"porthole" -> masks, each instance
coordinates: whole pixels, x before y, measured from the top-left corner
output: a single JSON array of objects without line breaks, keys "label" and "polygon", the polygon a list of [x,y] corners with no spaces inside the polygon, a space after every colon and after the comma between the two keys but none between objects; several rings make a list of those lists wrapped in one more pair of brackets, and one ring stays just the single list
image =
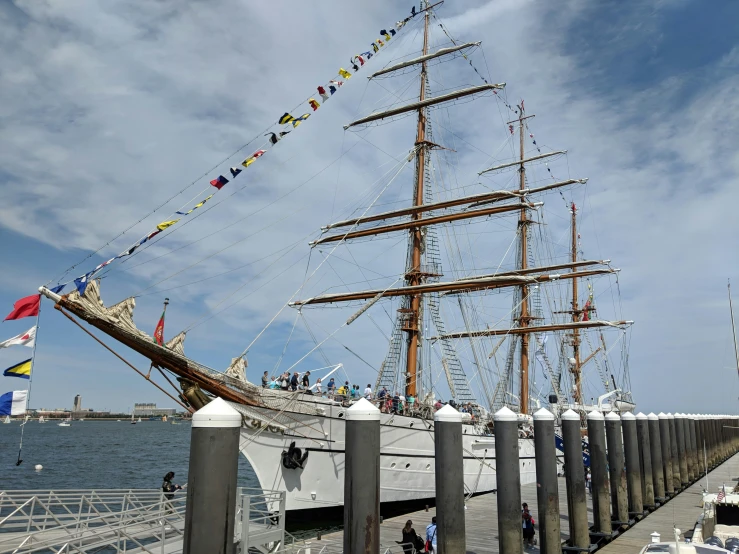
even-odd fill
[{"label": "porthole", "polygon": [[341,418],[344,416],[344,412],[339,412],[338,417]]},{"label": "porthole", "polygon": [[390,468],[394,468],[396,467],[396,463],[392,462],[394,463],[391,463]]},{"label": "porthole", "polygon": [[411,464],[409,463],[407,463],[405,467],[407,469],[409,469]]},{"label": "porthole", "polygon": [[426,470],[429,470],[431,468],[431,464],[427,464],[426,466]]},{"label": "porthole", "polygon": [[415,422],[411,422],[410,425],[410,427],[413,427],[414,423]]}]

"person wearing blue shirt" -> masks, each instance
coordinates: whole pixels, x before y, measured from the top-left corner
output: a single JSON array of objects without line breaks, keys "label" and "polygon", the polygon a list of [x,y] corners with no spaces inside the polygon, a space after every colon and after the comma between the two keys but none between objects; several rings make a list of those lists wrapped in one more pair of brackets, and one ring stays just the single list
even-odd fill
[{"label": "person wearing blue shirt", "polygon": [[437,543],[437,534],[436,515],[432,519],[432,523],[427,526],[426,531],[426,537],[427,545],[430,541],[432,547],[431,552],[436,551]]}]

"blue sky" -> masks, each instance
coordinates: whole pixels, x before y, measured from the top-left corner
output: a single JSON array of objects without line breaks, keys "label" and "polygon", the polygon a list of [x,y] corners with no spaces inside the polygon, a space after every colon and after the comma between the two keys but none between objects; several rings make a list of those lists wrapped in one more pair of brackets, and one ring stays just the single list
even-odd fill
[{"label": "blue sky", "polygon": [[[483,41],[483,49],[472,56],[475,65],[495,82],[506,81],[509,100],[525,98],[542,145],[569,150],[560,171],[589,179],[582,216],[583,247],[590,258],[609,258],[621,269],[622,315],[636,321],[631,337],[630,362],[633,392],[641,411],[733,412],[739,389],[733,361],[725,279],[739,280],[735,260],[739,116],[739,50],[735,30],[739,7],[732,1],[665,0],[613,2],[507,0],[447,2],[437,13],[457,39]],[[0,255],[0,305],[3,309],[89,255],[201,175],[222,173],[256,148],[252,145],[214,173],[208,170],[266,128],[305,97],[407,10],[388,0],[359,5],[331,2],[308,6],[279,1],[256,5],[234,0],[185,7],[177,1],[135,5],[125,2],[46,1],[0,3],[0,120],[4,129],[0,151]],[[206,319],[189,332],[185,350],[193,358],[221,370],[245,348],[301,283],[309,239],[321,225],[350,214],[378,177],[406,153],[413,131],[398,126],[362,135],[343,132],[341,125],[386,103],[383,90],[357,77],[287,140],[216,197],[207,211],[103,279],[103,298],[108,305],[137,293],[136,323],[152,333],[165,296],[170,296],[166,336]],[[31,404],[35,407],[70,407],[75,394],[82,394],[86,407],[126,410],[137,401],[171,402],[83,334],[44,301]],[[477,114],[468,103],[456,109],[461,136],[492,155],[505,131],[493,103]],[[249,378],[273,367],[296,318],[291,311],[278,319],[249,355]],[[80,266],[84,272],[117,253],[205,187],[208,179],[201,181]],[[291,364],[313,344],[305,329],[296,325],[295,350],[285,356]],[[484,159],[463,151],[460,175],[468,183]],[[363,357],[377,363],[378,343],[360,339],[352,343]],[[28,329],[29,319],[0,324],[1,340]],[[448,74],[464,84],[480,84],[476,76],[462,63]],[[335,321],[311,314],[314,332],[324,337]],[[348,359],[360,381],[374,381],[374,374],[355,358]],[[0,366],[23,360],[25,350],[0,350]],[[146,369],[144,360],[128,352],[131,361]],[[341,345],[327,346],[331,355],[341,354]],[[18,384],[5,377],[6,391]],[[548,205],[562,201],[548,195]]]}]

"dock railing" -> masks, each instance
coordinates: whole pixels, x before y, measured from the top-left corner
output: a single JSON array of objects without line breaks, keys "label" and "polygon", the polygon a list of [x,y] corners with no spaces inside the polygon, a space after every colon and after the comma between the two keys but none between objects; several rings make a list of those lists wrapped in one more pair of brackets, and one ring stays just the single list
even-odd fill
[{"label": "dock railing", "polygon": [[185,496],[181,494],[169,499],[158,489],[120,490],[5,491],[0,493],[0,551],[21,554],[37,552],[82,553],[104,548],[113,552],[156,552],[152,545],[157,544],[162,546],[182,540],[184,526]]},{"label": "dock railing", "polygon": [[285,491],[265,491],[258,489],[239,487],[237,491],[238,503],[237,507],[235,531],[236,553],[247,554],[251,548],[267,547],[269,552],[274,552],[278,549],[293,552],[305,545],[304,541],[298,540],[285,530],[285,511],[286,495]]},{"label": "dock railing", "polygon": [[[170,500],[159,489],[132,489],[128,490],[98,490],[12,491],[0,492],[0,553],[26,554],[37,553],[78,554],[96,552],[138,554],[176,554],[182,552],[186,501],[186,494],[178,493]],[[285,531],[285,492],[238,488],[234,540],[237,552],[247,553],[250,548],[260,549],[267,546],[270,550],[291,548],[293,552],[306,545]]]}]

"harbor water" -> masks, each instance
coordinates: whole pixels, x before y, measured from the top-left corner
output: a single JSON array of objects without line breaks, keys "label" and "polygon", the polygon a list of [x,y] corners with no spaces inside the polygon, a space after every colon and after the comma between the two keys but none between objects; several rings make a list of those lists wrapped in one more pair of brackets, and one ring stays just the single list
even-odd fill
[{"label": "harbor water", "polygon": [[[169,471],[175,471],[174,483],[185,484],[187,480],[191,427],[188,421],[173,425],[169,422],[145,420],[133,426],[128,419],[117,421],[73,421],[70,427],[59,427],[56,420],[41,424],[32,419],[25,426],[21,466],[16,466],[21,435],[21,422],[17,420],[7,424],[0,424],[0,490],[29,490],[88,489],[160,488],[164,475]],[[245,487],[259,487],[258,482],[250,466],[244,457],[240,455],[238,485]],[[33,469],[38,463],[44,467],[39,471]]]}]

